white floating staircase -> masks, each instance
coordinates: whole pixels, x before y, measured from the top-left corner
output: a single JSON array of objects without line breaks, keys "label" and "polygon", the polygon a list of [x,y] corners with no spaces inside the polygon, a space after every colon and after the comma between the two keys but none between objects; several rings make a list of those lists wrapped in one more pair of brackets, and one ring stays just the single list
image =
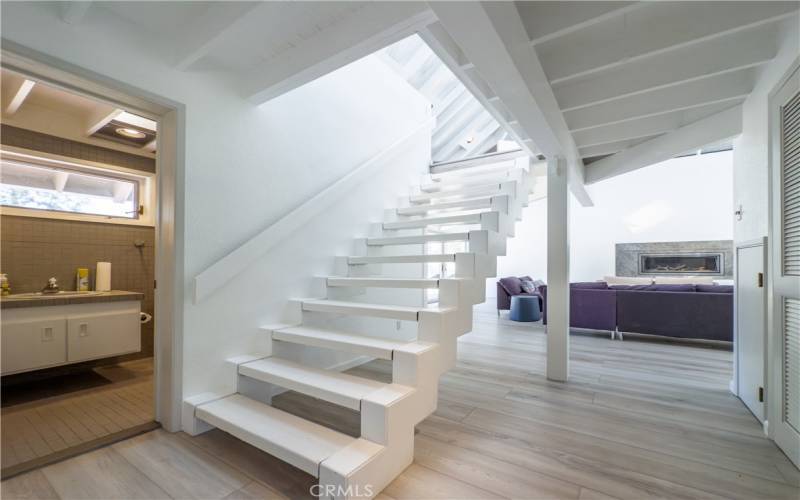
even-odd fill
[{"label": "white floating staircase", "polygon": [[[505,254],[505,242],[528,199],[535,180],[527,157],[518,157],[496,169],[498,158],[488,157],[479,162],[466,161],[462,169],[451,163],[445,172],[428,175],[399,208],[386,211],[386,222],[374,225],[375,236],[355,239],[355,255],[335,258],[336,275],[318,279],[325,297],[290,300],[285,324],[263,327],[263,351],[228,359],[227,390],[198,394],[184,400],[183,429],[194,435],[216,427],[319,478],[321,496],[333,498],[370,497],[376,495],[413,461],[414,427],[436,409],[439,375],[455,366],[457,338],[472,329],[472,305],[485,301],[485,279],[496,274],[496,256]],[[272,355],[275,343],[300,345],[392,361],[392,383],[387,383],[308,366]],[[353,437],[270,406],[274,387],[291,390],[360,412],[361,436]],[[378,321],[409,322],[417,326],[414,340],[394,340],[376,335],[366,336],[333,326],[335,319],[349,317],[374,318]],[[438,304],[417,306],[371,303],[363,301],[366,289],[385,289],[398,294],[431,289],[438,290]],[[466,241],[466,252],[431,254],[425,251],[428,242]],[[454,263],[454,276],[429,278],[423,272],[425,263]],[[420,276],[393,276],[385,271],[398,267],[419,271]]]}]

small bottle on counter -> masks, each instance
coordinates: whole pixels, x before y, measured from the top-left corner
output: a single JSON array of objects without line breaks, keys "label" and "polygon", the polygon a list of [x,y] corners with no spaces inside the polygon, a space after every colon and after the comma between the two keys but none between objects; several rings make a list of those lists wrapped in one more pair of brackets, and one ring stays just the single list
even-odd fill
[{"label": "small bottle on counter", "polygon": [[0,293],[2,296],[6,296],[10,295],[11,291],[9,281],[6,273],[2,273],[0,276]]},{"label": "small bottle on counter", "polygon": [[78,268],[76,274],[76,291],[89,291],[89,268]]}]

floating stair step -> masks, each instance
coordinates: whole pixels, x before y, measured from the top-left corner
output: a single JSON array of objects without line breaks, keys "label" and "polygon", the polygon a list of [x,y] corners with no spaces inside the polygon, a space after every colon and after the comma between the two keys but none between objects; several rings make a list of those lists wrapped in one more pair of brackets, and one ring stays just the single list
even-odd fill
[{"label": "floating stair step", "polygon": [[469,214],[447,215],[432,217],[428,217],[416,219],[388,222],[383,223],[383,228],[386,230],[407,229],[422,228],[432,225],[465,224],[480,224],[482,219],[482,213]]},{"label": "floating stair step", "polygon": [[327,286],[332,287],[365,287],[388,288],[419,288],[426,289],[439,287],[439,280],[434,278],[402,278],[380,277],[327,277]]},{"label": "floating stair step", "polygon": [[409,197],[409,201],[414,204],[427,203],[433,200],[463,197],[475,197],[479,195],[504,194],[509,194],[504,191],[504,184],[514,183],[516,181],[511,181],[504,183],[499,182],[444,191],[418,194]]},{"label": "floating stair step", "polygon": [[441,241],[467,241],[469,238],[469,232],[456,232],[454,233],[449,233],[431,234],[408,236],[382,237],[375,237],[367,238],[367,246],[373,246],[403,245],[414,244],[423,244],[428,242]]},{"label": "floating stair step", "polygon": [[319,478],[319,464],[331,456],[359,440],[354,438],[238,394],[235,394],[198,406],[195,412],[196,417],[292,465],[314,476]]},{"label": "floating stair step", "polygon": [[503,163],[508,163],[518,158],[527,156],[527,152],[521,150],[510,151],[498,153],[491,153],[471,158],[442,162],[438,162],[431,165],[430,172],[437,174],[475,168],[479,167],[483,168]]},{"label": "floating stair step", "polygon": [[423,215],[433,211],[442,210],[469,210],[485,208],[490,208],[492,203],[493,196],[485,196],[476,198],[460,200],[449,202],[435,203],[399,208],[396,211],[397,215],[405,216],[418,215]]},{"label": "floating stair step", "polygon": [[417,321],[420,307],[416,307],[388,305],[318,299],[311,299],[302,301],[302,310],[307,311],[348,314],[411,321]]},{"label": "floating stair step", "polygon": [[239,365],[239,374],[258,380],[272,384],[352,409],[361,411],[361,400],[374,392],[390,388],[395,390],[399,396],[414,390],[411,388],[395,384],[387,384],[364,378],[337,372],[308,367],[288,360],[271,357]]},{"label": "floating stair step", "polygon": [[296,344],[333,349],[388,360],[393,359],[393,352],[408,344],[407,342],[389,340],[353,334],[337,330],[303,326],[295,326],[271,331],[272,339]]},{"label": "floating stair step", "polygon": [[466,175],[458,177],[435,179],[433,182],[421,184],[418,189],[423,192],[441,192],[450,189],[464,188],[466,187],[512,181],[522,179],[526,171],[518,168],[504,170],[489,173],[483,172],[473,175]]},{"label": "floating stair step", "polygon": [[456,254],[427,254],[425,255],[413,255],[391,256],[352,256],[348,257],[348,264],[353,265],[392,263],[425,263],[448,262],[455,262],[456,258]]}]

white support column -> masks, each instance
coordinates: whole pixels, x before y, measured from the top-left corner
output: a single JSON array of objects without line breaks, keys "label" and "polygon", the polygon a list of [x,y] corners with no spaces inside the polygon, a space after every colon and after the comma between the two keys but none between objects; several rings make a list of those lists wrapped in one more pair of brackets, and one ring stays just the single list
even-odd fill
[{"label": "white support column", "polygon": [[547,171],[547,251],[547,354],[546,373],[549,380],[566,382],[569,374],[569,202],[567,163],[563,158],[555,157],[548,160]]}]

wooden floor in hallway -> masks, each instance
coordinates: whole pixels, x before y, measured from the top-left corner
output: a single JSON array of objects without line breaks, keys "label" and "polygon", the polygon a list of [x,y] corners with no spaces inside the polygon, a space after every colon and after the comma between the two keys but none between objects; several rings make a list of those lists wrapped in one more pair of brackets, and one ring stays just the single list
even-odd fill
[{"label": "wooden floor in hallway", "polygon": [[[474,331],[460,339],[458,366],[441,379],[438,411],[418,426],[414,463],[381,493],[380,498],[417,499],[523,498],[527,499],[762,498],[800,499],[800,473],[762,432],[759,424],[728,390],[732,367],[732,352],[723,349],[626,337],[625,341],[611,341],[607,336],[576,334],[571,337],[571,380],[566,385],[545,380],[545,335],[540,325],[520,324],[497,318],[493,309],[477,308]],[[217,430],[193,438],[158,430],[2,482],[2,498],[307,498],[315,479]],[[359,433],[356,413],[288,392],[276,398],[275,405],[351,433]],[[375,362],[351,371],[379,379],[388,376],[390,365]]]}]

